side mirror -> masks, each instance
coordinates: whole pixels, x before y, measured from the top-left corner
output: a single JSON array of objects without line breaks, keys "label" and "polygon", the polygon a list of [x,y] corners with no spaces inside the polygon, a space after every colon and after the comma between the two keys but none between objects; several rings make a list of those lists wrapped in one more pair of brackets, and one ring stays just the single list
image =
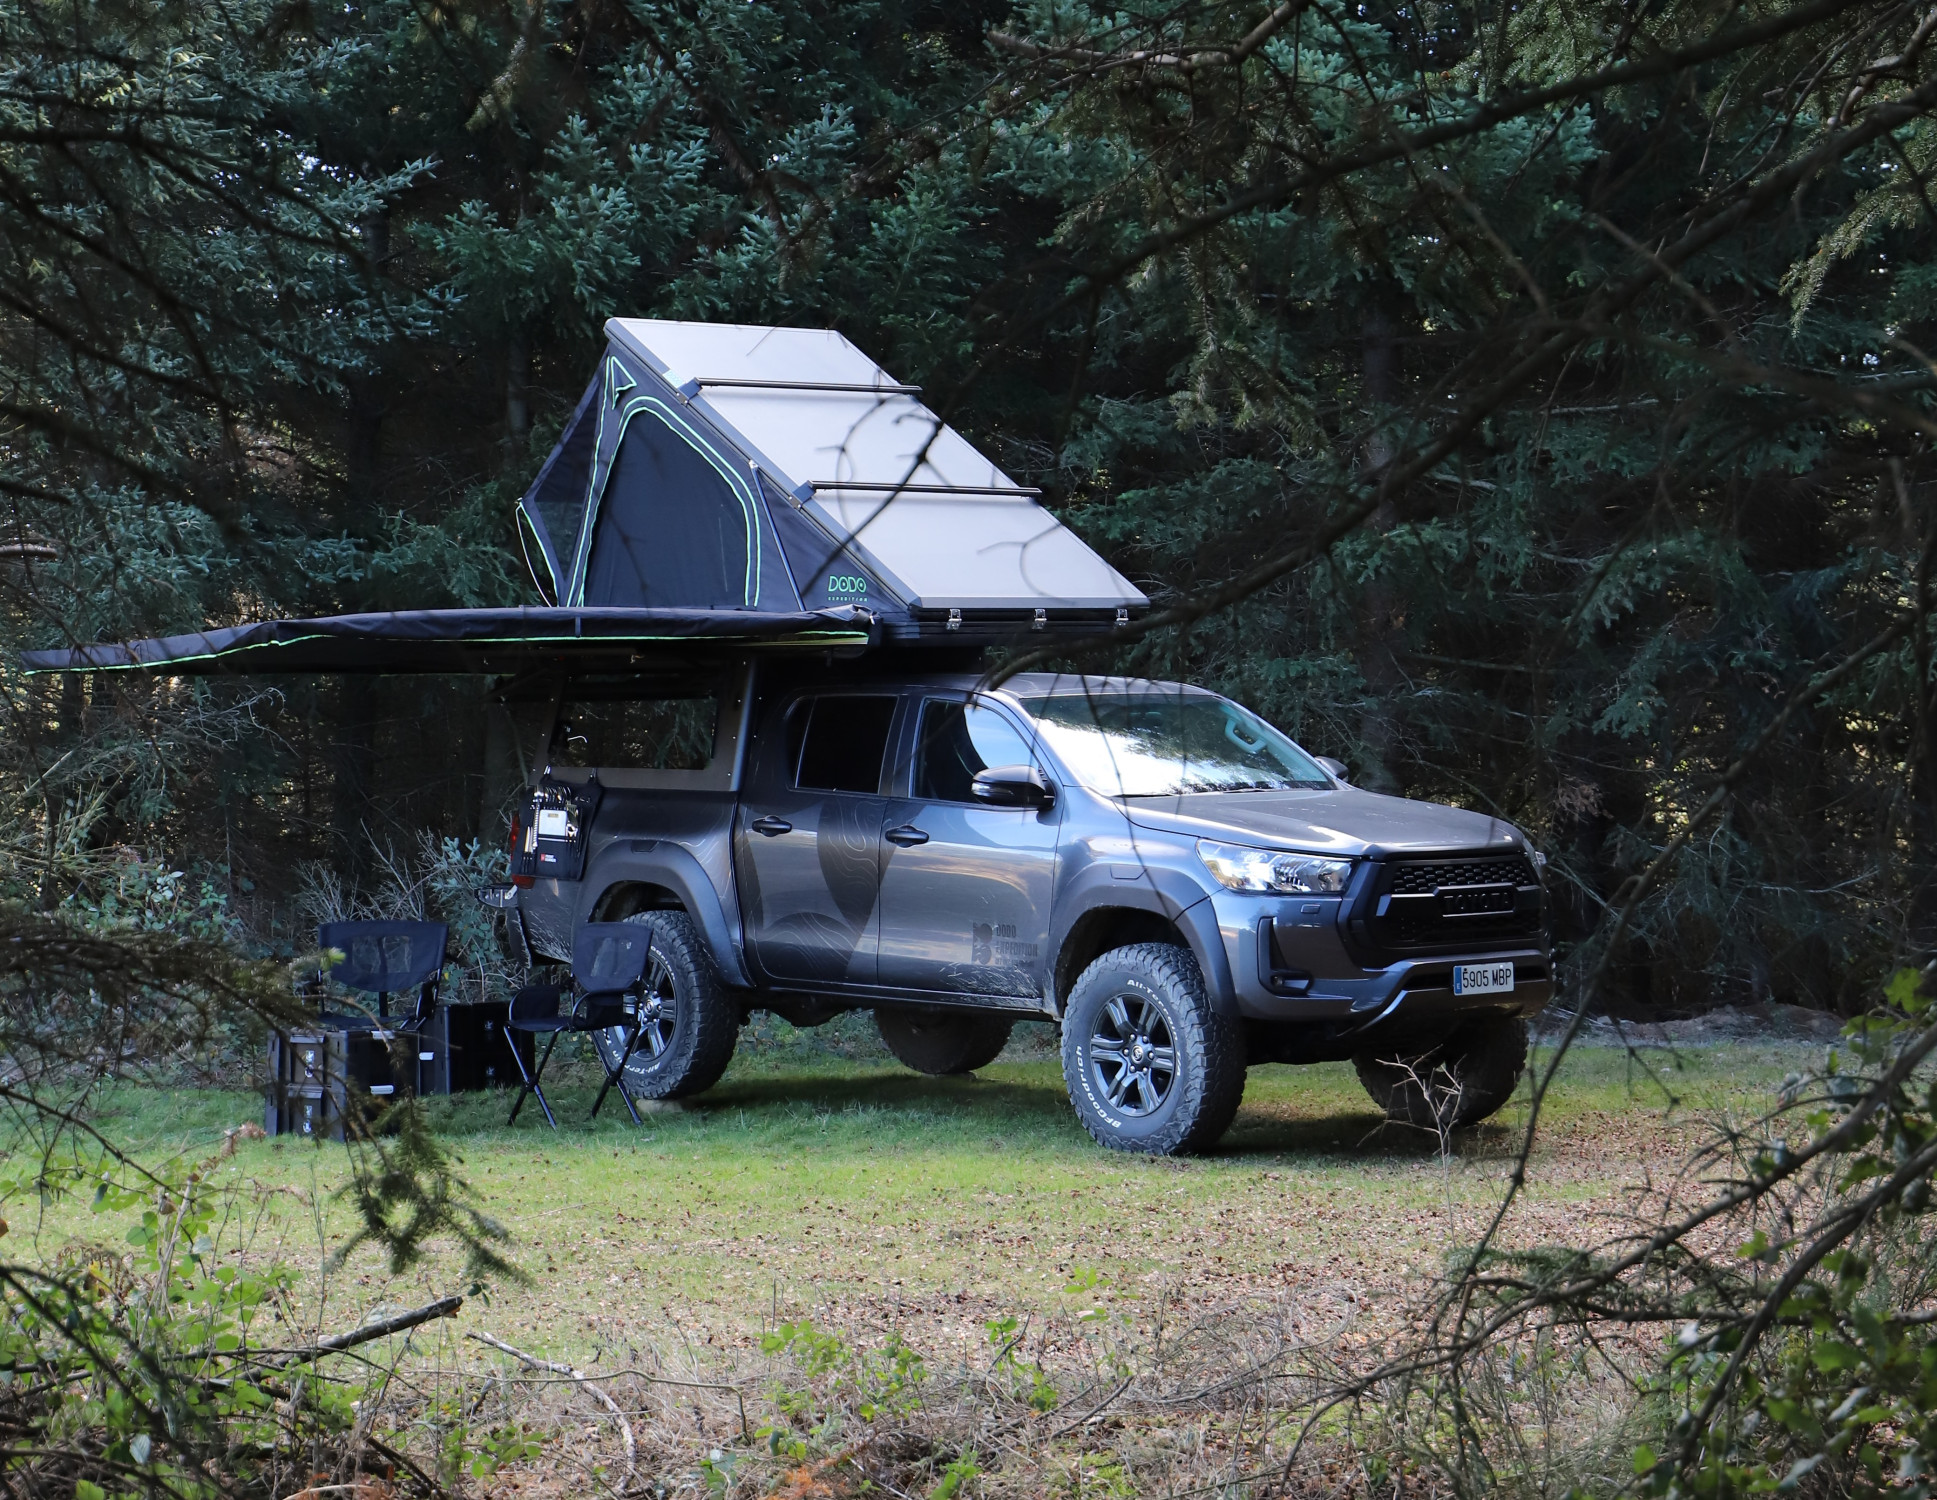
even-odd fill
[{"label": "side mirror", "polygon": [[1325,756],[1314,757],[1317,764],[1329,774],[1340,781],[1349,784],[1347,766],[1342,762],[1334,758]]},{"label": "side mirror", "polygon": [[979,801],[993,806],[1046,808],[1054,804],[1057,793],[1055,785],[1033,766],[1012,765],[985,769],[974,776],[971,786],[972,795]]},{"label": "side mirror", "polygon": [[484,907],[494,910],[509,910],[517,905],[517,886],[508,882],[477,887],[474,891],[474,897]]}]

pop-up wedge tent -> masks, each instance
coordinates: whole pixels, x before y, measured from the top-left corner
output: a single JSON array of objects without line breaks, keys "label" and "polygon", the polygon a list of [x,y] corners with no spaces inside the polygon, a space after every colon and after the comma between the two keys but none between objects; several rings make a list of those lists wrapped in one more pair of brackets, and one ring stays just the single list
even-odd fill
[{"label": "pop-up wedge tent", "polygon": [[30,671],[145,669],[171,674],[284,671],[415,672],[597,671],[651,659],[734,650],[857,650],[881,643],[969,645],[1046,631],[1091,632],[1142,612],[1148,600],[1018,485],[837,331],[614,318],[599,367],[553,452],[517,508],[519,535],[546,608],[410,611],[262,622],[155,640],[26,653]]}]

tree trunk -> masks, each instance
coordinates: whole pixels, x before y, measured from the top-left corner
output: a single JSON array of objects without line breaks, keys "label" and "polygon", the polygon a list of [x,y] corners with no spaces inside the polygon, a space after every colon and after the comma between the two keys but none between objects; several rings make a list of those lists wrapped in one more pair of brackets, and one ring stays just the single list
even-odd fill
[{"label": "tree trunk", "polygon": [[[1386,574],[1379,571],[1367,583],[1361,596],[1356,661],[1366,694],[1359,733],[1363,764],[1353,767],[1357,783],[1369,790],[1395,794],[1402,789],[1395,768],[1399,746],[1397,704],[1405,684],[1395,654],[1400,629],[1395,621],[1401,605]],[[1401,396],[1399,357],[1392,324],[1383,311],[1376,309],[1365,318],[1362,337],[1364,391],[1374,424],[1381,424]],[[1364,460],[1367,476],[1376,475],[1393,457],[1383,425],[1376,425],[1365,446]],[[1366,530],[1376,539],[1389,532],[1398,517],[1394,501],[1388,497],[1372,515]]]},{"label": "tree trunk", "polygon": [[372,773],[374,768],[376,699],[375,686],[371,678],[353,674],[342,677],[338,695],[337,735],[333,750],[332,844],[345,886],[360,891],[370,871],[372,847],[368,827]]},{"label": "tree trunk", "polygon": [[505,394],[505,462],[507,467],[514,467],[525,457],[530,425],[529,398],[530,364],[529,335],[522,322],[512,328],[507,339]]}]

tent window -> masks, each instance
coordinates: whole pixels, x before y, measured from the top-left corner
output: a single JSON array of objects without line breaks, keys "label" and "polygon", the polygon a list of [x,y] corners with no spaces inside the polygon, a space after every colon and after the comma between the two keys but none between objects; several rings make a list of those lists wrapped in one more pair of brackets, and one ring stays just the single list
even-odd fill
[{"label": "tent window", "polygon": [[628,421],[600,501],[583,594],[586,605],[709,608],[734,608],[747,606],[751,536],[743,501],[706,455],[652,411],[639,411]]},{"label": "tent window", "polygon": [[546,464],[527,499],[542,526],[561,575],[557,582],[562,589],[575,558],[598,436],[598,414],[596,402],[600,382],[595,381],[581,402],[551,459]]}]

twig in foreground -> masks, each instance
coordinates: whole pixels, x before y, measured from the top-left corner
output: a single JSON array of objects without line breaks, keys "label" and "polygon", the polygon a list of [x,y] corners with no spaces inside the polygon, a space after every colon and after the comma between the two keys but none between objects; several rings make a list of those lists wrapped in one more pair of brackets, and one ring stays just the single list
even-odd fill
[{"label": "twig in foreground", "polygon": [[626,1457],[626,1471],[624,1480],[618,1488],[622,1492],[630,1486],[634,1473],[636,1458],[636,1447],[632,1429],[624,1414],[611,1396],[581,1372],[566,1364],[539,1359],[500,1340],[486,1332],[469,1331],[466,1336],[512,1356],[531,1368],[536,1368],[567,1376],[592,1394],[606,1407],[620,1427]]}]

